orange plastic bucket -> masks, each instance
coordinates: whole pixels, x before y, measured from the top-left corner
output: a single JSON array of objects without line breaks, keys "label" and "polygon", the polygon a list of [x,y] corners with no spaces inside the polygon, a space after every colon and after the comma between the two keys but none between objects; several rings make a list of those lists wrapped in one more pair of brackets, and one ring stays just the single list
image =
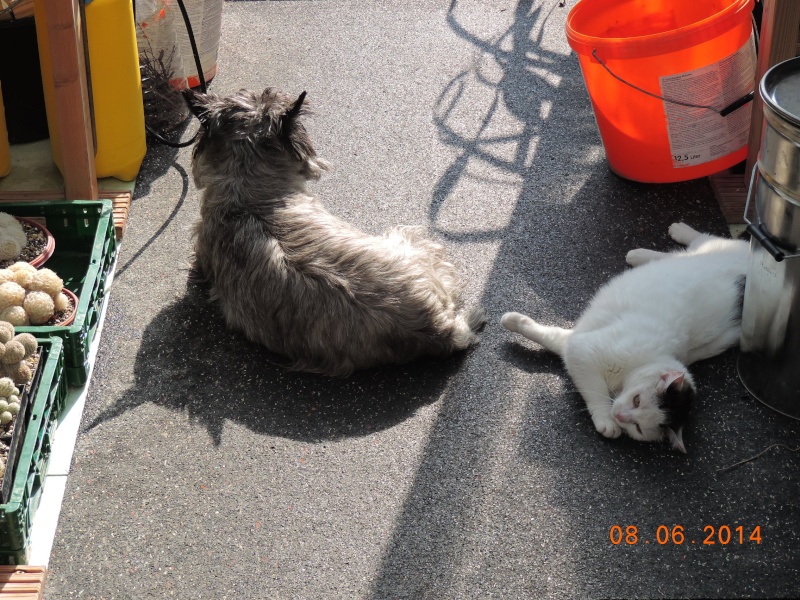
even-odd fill
[{"label": "orange plastic bucket", "polygon": [[569,12],[566,28],[568,43],[577,53],[610,168],[622,177],[636,181],[658,183],[681,181],[706,176],[733,166],[746,158],[751,109],[749,102],[754,91],[756,59],[751,18],[754,0],[582,0]]}]

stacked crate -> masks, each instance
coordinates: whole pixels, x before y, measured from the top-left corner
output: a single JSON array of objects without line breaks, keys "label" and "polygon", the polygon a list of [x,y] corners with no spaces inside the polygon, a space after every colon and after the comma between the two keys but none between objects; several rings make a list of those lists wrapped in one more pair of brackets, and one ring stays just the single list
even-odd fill
[{"label": "stacked crate", "polygon": [[[77,9],[89,3],[77,0],[36,2],[39,55],[34,61],[44,60],[53,71],[42,83],[50,92],[59,117],[50,128],[51,143],[42,144],[34,138],[25,147],[25,160],[13,163],[26,168],[13,168],[0,189],[0,211],[40,221],[53,235],[56,242],[55,252],[43,266],[54,270],[64,281],[64,286],[78,297],[74,320],[70,325],[16,327],[17,332],[29,332],[36,337],[42,352],[37,371],[38,384],[35,390],[31,387],[26,416],[19,414],[26,431],[19,430],[7,470],[6,479],[0,504],[0,564],[12,565],[27,563],[32,521],[43,492],[54,432],[67,407],[87,382],[90,369],[90,350],[100,323],[102,308],[125,224],[133,188],[132,181],[99,186],[96,159],[97,94],[90,98],[85,56],[90,52],[85,25],[89,18]],[[7,592],[17,598],[41,597],[45,568],[0,566],[0,599]],[[33,21],[34,0],[0,0],[0,25]],[[63,157],[63,164],[57,172],[52,165],[52,153]],[[97,31],[105,31],[120,20],[110,19]],[[117,104],[120,93],[115,87],[111,99]],[[138,100],[138,93],[124,95],[126,100]],[[120,64],[111,60],[110,67],[115,74]],[[93,11],[97,15],[107,9],[106,4]],[[133,16],[130,3],[120,5]],[[31,171],[38,173],[33,183],[28,176]],[[20,94],[29,105],[31,94]],[[115,119],[120,117],[113,103]],[[133,74],[138,83],[138,69]]]},{"label": "stacked crate", "polygon": [[73,322],[66,326],[22,326],[14,328],[17,333],[28,332],[35,337],[42,351],[25,421],[26,428],[13,464],[7,465],[6,477],[13,477],[10,494],[0,506],[0,564],[11,565],[26,564],[33,518],[41,498],[52,447],[52,438],[65,409],[69,388],[83,386],[87,381],[90,368],[90,348],[98,327],[107,286],[111,275],[118,248],[114,203],[109,199],[89,201],[56,200],[33,202],[0,202],[0,211],[39,222],[47,228],[56,240],[53,255],[42,266],[52,269],[63,279],[65,287],[74,293],[78,299]]},{"label": "stacked crate", "polygon": [[7,503],[0,505],[0,563],[7,565],[26,564],[34,513],[38,507],[51,454],[52,439],[66,404],[67,386],[64,369],[63,342],[59,337],[37,339],[42,352],[38,367],[40,374],[38,384],[31,392],[30,406],[24,438],[15,465],[8,464],[6,476],[14,477]]}]

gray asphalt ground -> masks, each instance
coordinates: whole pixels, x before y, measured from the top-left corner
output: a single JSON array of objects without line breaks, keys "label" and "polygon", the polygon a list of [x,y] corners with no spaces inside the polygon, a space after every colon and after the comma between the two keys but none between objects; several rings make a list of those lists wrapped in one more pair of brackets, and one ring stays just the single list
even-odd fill
[{"label": "gray asphalt ground", "polygon": [[[226,330],[202,291],[187,285],[192,225],[198,216],[199,195],[189,179],[190,150],[150,149],[138,181],[51,559],[45,598],[366,598],[704,598],[797,596],[800,563],[797,455],[777,447],[738,468],[722,470],[777,443],[797,447],[800,424],[770,411],[747,394],[737,377],[734,351],[694,366],[701,394],[685,437],[689,455],[680,455],[664,446],[600,438],[558,359],[499,327],[501,313],[516,309],[549,323],[570,327],[598,287],[625,268],[624,255],[634,247],[670,249],[667,227],[677,220],[720,235],[728,231],[706,179],[672,185],[638,185],[609,172],[576,58],[565,41],[564,24],[571,2],[413,0],[400,2],[226,2],[218,73],[210,89],[219,94],[271,85],[298,94],[305,89],[317,114],[308,122],[318,152],[336,167],[313,187],[332,212],[375,234],[399,224],[425,224],[446,247],[468,281],[468,300],[485,306],[490,319],[478,348],[459,357],[361,373],[343,381],[282,371],[270,354]],[[684,528],[684,544],[656,543],[658,526]],[[637,544],[611,544],[610,529],[637,526]],[[728,545],[702,543],[724,524],[735,532]],[[761,544],[748,538],[759,526]]]}]

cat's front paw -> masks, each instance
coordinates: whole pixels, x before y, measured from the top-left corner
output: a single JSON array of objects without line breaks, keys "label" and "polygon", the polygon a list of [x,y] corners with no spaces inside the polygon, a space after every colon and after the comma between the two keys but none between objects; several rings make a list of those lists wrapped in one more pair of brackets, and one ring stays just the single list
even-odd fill
[{"label": "cat's front paw", "polygon": [[609,415],[605,416],[593,416],[593,421],[598,432],[605,437],[610,438],[617,438],[622,434],[622,430],[618,423]]},{"label": "cat's front paw", "polygon": [[629,251],[626,255],[626,263],[632,267],[636,267],[644,264],[650,261],[652,252],[646,249],[638,248]]},{"label": "cat's front paw", "polygon": [[701,234],[688,225],[682,223],[673,223],[669,228],[669,236],[675,241],[683,245],[687,246]]},{"label": "cat's front paw", "polygon": [[523,315],[515,312],[508,312],[503,315],[500,320],[500,324],[505,328],[510,331],[517,333],[521,331],[523,322],[527,318]]}]

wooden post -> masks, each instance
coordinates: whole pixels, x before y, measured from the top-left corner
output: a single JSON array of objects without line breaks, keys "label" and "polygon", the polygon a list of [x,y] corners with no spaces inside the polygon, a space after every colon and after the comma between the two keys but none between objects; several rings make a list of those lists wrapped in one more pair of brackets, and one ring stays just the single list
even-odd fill
[{"label": "wooden post", "polygon": [[766,71],[773,65],[797,56],[798,32],[800,25],[800,2],[796,0],[762,0],[763,8],[758,59],[757,63],[755,85],[756,92],[752,105],[752,111],[749,142],[745,173],[745,182],[748,186],[752,171],[756,164],[761,142],[763,122],[763,102],[757,89]]},{"label": "wooden post", "polygon": [[60,139],[66,199],[98,199],[98,192],[91,120],[80,9],[78,0],[43,0],[45,4],[47,28],[55,92],[55,100]]}]

